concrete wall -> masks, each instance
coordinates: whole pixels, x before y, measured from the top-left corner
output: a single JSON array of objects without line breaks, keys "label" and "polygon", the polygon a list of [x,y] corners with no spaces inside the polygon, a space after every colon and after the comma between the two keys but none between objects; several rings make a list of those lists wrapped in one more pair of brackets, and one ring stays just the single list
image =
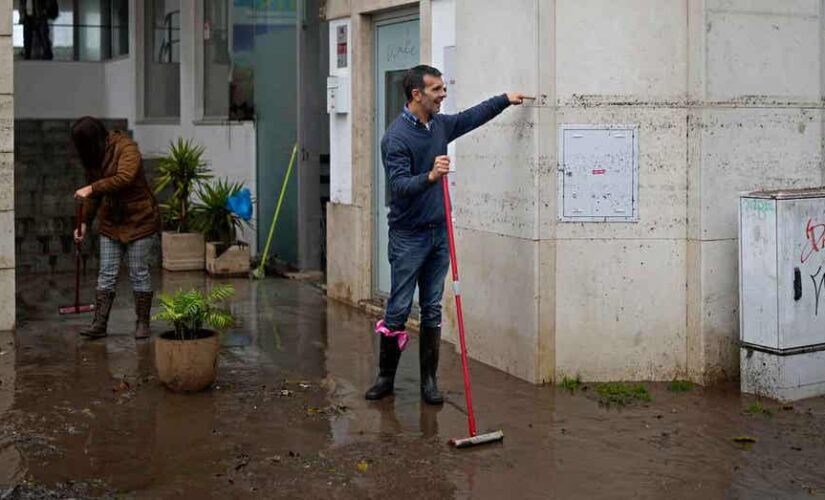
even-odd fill
[{"label": "concrete wall", "polygon": [[822,184],[822,89],[823,47],[821,41],[824,11],[821,2],[814,0],[781,2],[731,0],[707,0],[690,6],[690,99],[698,104],[690,108],[688,139],[688,353],[687,364],[691,378],[707,381],[738,374],[738,352],[735,343],[738,338],[737,221],[736,199],[739,192],[761,188],[817,186]]},{"label": "concrete wall", "polygon": [[[553,335],[541,327],[543,310],[542,298],[552,298],[552,293],[540,294],[539,263],[541,257],[538,230],[541,211],[535,202],[541,182],[542,169],[537,160],[544,141],[552,139],[552,134],[543,135],[539,125],[543,110],[536,107],[512,107],[490,123],[456,141],[456,172],[452,178],[458,256],[464,293],[464,313],[469,355],[522,378],[538,382],[552,377],[551,366],[537,356],[541,335]],[[505,5],[494,1],[468,2],[458,0],[456,4],[457,109],[465,109],[493,95],[518,90],[535,95],[547,82],[547,76],[536,62],[547,56],[548,46],[538,40],[545,26],[552,26],[552,15],[544,7],[545,2],[518,0]],[[478,78],[479,68],[487,68],[484,78]],[[488,34],[507,33],[506,39]],[[452,311],[452,302],[447,302],[448,311]]]},{"label": "concrete wall", "polygon": [[17,61],[14,62],[14,78],[16,93],[15,118],[61,118],[70,119],[86,115],[107,117],[106,100],[100,98],[105,95],[104,74],[104,64],[96,62]]},{"label": "concrete wall", "polygon": [[135,80],[134,76],[136,74],[135,59],[132,55],[103,63],[103,95],[105,95],[105,114],[100,116],[111,118],[127,119],[133,124],[136,118],[135,100]]},{"label": "concrete wall", "polygon": [[126,118],[134,121],[134,57],[126,57],[106,62],[83,62],[29,61],[19,60],[14,62],[14,78],[16,93],[15,117],[25,119],[75,119],[81,116],[88,115],[106,118]]},{"label": "concrete wall", "polygon": [[0,330],[11,330],[15,325],[15,286],[14,229],[14,160],[13,155],[14,133],[13,121],[14,117],[14,70],[12,62],[12,41],[11,34],[12,4],[11,0],[0,0]]},{"label": "concrete wall", "polygon": [[557,250],[554,279],[558,293],[556,312],[556,376],[579,375],[588,380],[627,379],[668,379],[685,375],[686,353],[686,168],[688,31],[685,1],[634,0],[621,3],[560,0],[556,2],[556,124],[636,124],[639,131],[639,219],[638,223],[586,224],[556,222],[555,213],[548,218],[550,238],[555,241]]}]

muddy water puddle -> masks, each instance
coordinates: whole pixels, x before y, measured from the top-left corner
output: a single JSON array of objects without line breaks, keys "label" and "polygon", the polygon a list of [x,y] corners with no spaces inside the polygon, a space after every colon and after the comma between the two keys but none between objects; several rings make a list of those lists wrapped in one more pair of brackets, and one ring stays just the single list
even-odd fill
[{"label": "muddy water puddle", "polygon": [[[259,281],[231,280],[239,292],[232,306],[241,324],[224,336],[217,383],[211,390],[196,394],[172,394],[159,386],[154,375],[151,343],[137,343],[130,337],[134,320],[127,289],[120,290],[106,340],[90,342],[77,339],[76,331],[88,321],[88,316],[59,317],[56,308],[71,293],[72,276],[54,275],[48,285],[22,279],[19,285],[20,326],[15,334],[0,335],[0,494],[13,498],[70,497],[195,498],[825,498],[825,397],[785,406],[740,395],[734,386],[671,392],[666,384],[643,384],[651,399],[605,407],[595,385],[582,384],[571,391],[558,387],[536,387],[480,364],[472,364],[474,398],[480,430],[503,429],[505,442],[456,452],[445,444],[450,438],[467,435],[459,360],[445,343],[439,382],[449,399],[441,409],[419,403],[416,339],[402,356],[395,398],[369,403],[361,395],[373,378],[377,351],[367,315],[326,299],[318,289],[304,283],[273,279]],[[157,277],[164,288],[210,285],[207,277],[187,274]]]}]

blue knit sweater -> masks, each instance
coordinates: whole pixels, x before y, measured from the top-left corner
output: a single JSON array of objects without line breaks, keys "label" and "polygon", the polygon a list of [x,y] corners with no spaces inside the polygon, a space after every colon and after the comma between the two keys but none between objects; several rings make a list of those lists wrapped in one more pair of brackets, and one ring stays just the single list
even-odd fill
[{"label": "blue knit sweater", "polygon": [[506,94],[501,94],[455,115],[436,114],[430,117],[429,128],[401,114],[390,124],[381,142],[382,159],[389,185],[390,201],[389,226],[394,229],[418,229],[433,224],[443,224],[445,220],[442,188],[440,182],[430,183],[427,175],[433,167],[436,156],[446,155],[448,143],[484,124],[502,112],[510,104]]}]

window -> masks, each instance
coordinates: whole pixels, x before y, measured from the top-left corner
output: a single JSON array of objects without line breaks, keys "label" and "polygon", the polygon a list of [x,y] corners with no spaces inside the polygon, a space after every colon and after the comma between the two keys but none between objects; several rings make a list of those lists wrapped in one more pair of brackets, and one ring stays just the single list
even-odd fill
[{"label": "window", "polygon": [[152,43],[152,58],[154,62],[165,64],[176,64],[180,62],[180,15],[179,0],[146,0],[147,10],[147,24],[151,30],[150,39]]},{"label": "window", "polygon": [[110,25],[109,39],[111,40],[111,57],[120,57],[129,53],[129,15],[128,0],[118,0],[110,2],[111,7],[109,15]]},{"label": "window", "polygon": [[203,81],[204,117],[229,117],[229,88],[230,66],[229,44],[228,39],[229,9],[228,0],[204,0],[203,43]]},{"label": "window", "polygon": [[180,111],[180,0],[145,0],[143,4],[145,11],[144,54],[144,117],[149,119],[166,118],[179,118]]},{"label": "window", "polygon": [[[69,61],[100,61],[128,54],[128,0],[63,0],[53,3],[34,0],[18,0],[17,7],[13,12],[13,41],[16,58]],[[48,11],[50,5],[57,6],[56,16]]]}]

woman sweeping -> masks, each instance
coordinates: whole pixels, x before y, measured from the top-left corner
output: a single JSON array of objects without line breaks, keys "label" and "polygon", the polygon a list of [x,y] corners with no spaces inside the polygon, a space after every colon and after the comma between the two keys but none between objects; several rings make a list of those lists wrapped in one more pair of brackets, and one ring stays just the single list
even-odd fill
[{"label": "woman sweeping", "polygon": [[126,257],[134,297],[136,317],[135,339],[150,338],[150,314],[153,292],[149,267],[149,258],[160,227],[160,214],[156,200],[144,174],[141,155],[135,142],[121,131],[108,131],[100,120],[90,117],[82,117],[72,126],[72,142],[85,170],[87,185],[75,191],[75,198],[84,203],[85,220],[79,232],[75,230],[75,241],[82,241],[97,215],[99,224],[100,246],[100,266],[92,325],[79,333],[85,337],[98,338],[107,336],[107,324],[114,297],[121,260]]}]

